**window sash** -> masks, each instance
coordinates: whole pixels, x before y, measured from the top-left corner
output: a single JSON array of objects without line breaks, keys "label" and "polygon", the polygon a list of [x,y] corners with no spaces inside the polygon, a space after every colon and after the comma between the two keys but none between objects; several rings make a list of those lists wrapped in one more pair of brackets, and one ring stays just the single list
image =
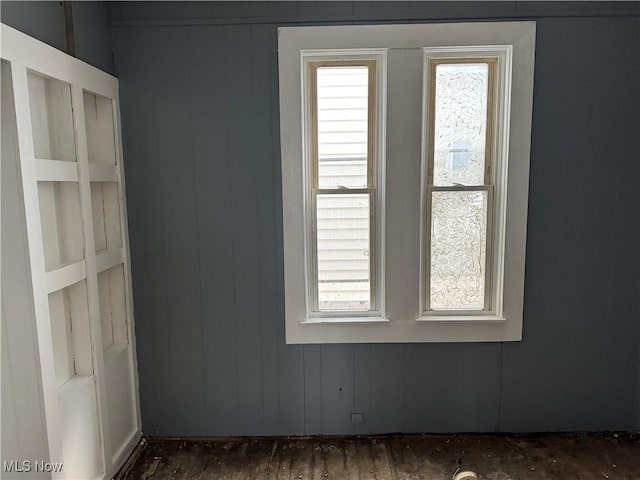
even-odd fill
[{"label": "window sash", "polygon": [[[494,205],[495,187],[491,185],[479,186],[438,186],[428,185],[426,191],[426,220],[424,224],[425,252],[423,256],[424,282],[423,292],[425,308],[422,313],[426,315],[462,316],[485,315],[489,313],[495,313],[495,301],[494,288],[492,288],[494,251],[492,247],[494,238]],[[485,282],[484,295],[484,308],[480,310],[462,309],[432,309],[430,305],[431,293],[431,250],[432,244],[431,240],[432,228],[432,200],[434,192],[487,192],[486,245],[484,273]]]},{"label": "window sash", "polygon": [[[469,57],[445,57],[427,58],[426,73],[427,87],[423,94],[426,96],[426,150],[427,170],[423,216],[423,248],[421,303],[422,307],[419,315],[430,316],[456,317],[463,316],[483,316],[496,314],[498,300],[494,272],[495,238],[495,223],[494,202],[496,194],[495,177],[496,165],[498,98],[497,99],[498,84],[499,57],[489,56]],[[431,267],[432,243],[431,239],[433,215],[432,205],[433,193],[438,191],[447,192],[487,192],[486,245],[484,279],[484,308],[479,310],[443,309],[431,309]],[[464,185],[438,186],[434,185],[435,129],[436,105],[436,71],[438,65],[449,64],[483,64],[488,65],[485,149],[484,185]]]},{"label": "window sash", "polygon": [[[378,60],[362,59],[331,59],[307,61],[307,80],[309,111],[310,149],[310,200],[307,213],[307,232],[309,232],[309,255],[307,255],[307,313],[309,318],[326,317],[367,317],[379,313],[381,305],[378,296],[378,279],[379,243],[377,225],[377,115],[377,92]],[[368,71],[367,100],[367,188],[319,188],[318,86],[317,82],[318,68],[324,67],[366,67]],[[318,244],[317,219],[317,195],[334,195],[369,195],[369,281],[370,301],[369,310],[320,310],[319,305]]]},{"label": "window sash", "polygon": [[[309,287],[310,292],[310,317],[319,316],[370,316],[373,312],[377,312],[379,307],[377,303],[377,264],[378,256],[376,226],[376,219],[373,213],[376,203],[376,191],[372,188],[364,188],[362,189],[316,189],[312,191],[312,196],[310,222],[308,228],[311,233],[311,255],[309,268],[311,280]],[[317,217],[317,195],[361,195],[363,194],[369,195],[369,275],[370,304],[369,310],[320,310],[319,304],[318,246]]]},{"label": "window sash", "polygon": [[484,185],[490,185],[494,183],[496,137],[497,105],[497,83],[498,57],[454,57],[450,58],[429,58],[428,63],[428,103],[427,162],[428,166],[427,185],[433,185],[434,179],[435,135],[436,91],[436,73],[438,65],[451,64],[488,64],[488,70],[487,111],[485,145],[485,164]]},{"label": "window sash", "polygon": [[367,186],[372,189],[375,185],[376,171],[376,98],[377,60],[339,60],[328,60],[310,61],[308,65],[309,73],[308,77],[309,85],[309,92],[311,136],[312,188],[317,189],[319,184],[318,121],[318,103],[317,74],[318,68],[329,67],[366,67],[368,71],[367,151]]}]

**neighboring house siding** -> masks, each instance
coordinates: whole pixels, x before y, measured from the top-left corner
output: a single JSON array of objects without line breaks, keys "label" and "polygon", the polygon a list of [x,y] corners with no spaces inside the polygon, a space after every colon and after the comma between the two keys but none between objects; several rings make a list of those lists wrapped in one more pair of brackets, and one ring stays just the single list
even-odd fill
[{"label": "neighboring house siding", "polygon": [[[369,276],[369,221],[369,215],[359,204],[363,203],[359,197],[355,201],[330,204],[319,203],[318,208],[318,279],[320,283],[320,291],[340,291],[347,303],[349,299],[356,301],[364,301],[369,299],[368,282],[359,280],[367,280]],[[346,184],[349,177],[342,172],[349,169],[349,165],[337,165],[326,169],[336,173],[335,177],[337,181]]]}]

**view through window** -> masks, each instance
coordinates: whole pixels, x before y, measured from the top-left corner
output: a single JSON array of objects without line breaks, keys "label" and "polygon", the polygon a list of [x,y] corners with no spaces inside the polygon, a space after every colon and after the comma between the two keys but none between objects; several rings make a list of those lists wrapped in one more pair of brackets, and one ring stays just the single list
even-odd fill
[{"label": "view through window", "polygon": [[491,200],[493,189],[491,175],[494,113],[493,106],[496,58],[484,59],[454,59],[431,60],[429,67],[430,80],[429,125],[429,146],[428,205],[429,251],[427,257],[429,264],[427,286],[429,291],[428,302],[430,310],[483,310],[488,308],[488,259],[491,250],[488,241],[488,223],[491,217]]},{"label": "view through window", "polygon": [[371,263],[373,258],[371,236],[373,183],[371,138],[370,93],[371,62],[319,62],[311,65],[313,132],[315,154],[313,158],[316,238],[314,244],[316,255],[317,311],[367,311],[371,309],[372,286]]}]

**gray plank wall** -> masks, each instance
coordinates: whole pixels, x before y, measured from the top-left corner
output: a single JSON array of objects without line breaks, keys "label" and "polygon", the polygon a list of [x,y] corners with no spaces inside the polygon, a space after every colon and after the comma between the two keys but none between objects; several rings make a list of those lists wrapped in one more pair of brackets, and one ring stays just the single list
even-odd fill
[{"label": "gray plank wall", "polygon": [[[113,63],[107,2],[87,1],[72,3],[72,13],[76,53],[76,57],[105,71],[113,74]],[[2,22],[60,50],[66,52],[66,39],[65,14],[62,2],[56,1],[3,1],[0,6],[0,16]]]},{"label": "gray plank wall", "polygon": [[[393,432],[623,430],[639,427],[639,194],[639,4],[525,4],[510,2],[472,4],[374,3],[241,3],[220,4],[120,3],[110,5],[116,71],[120,79],[142,412],[145,433],[156,435],[230,435],[337,434]],[[492,18],[535,18],[538,22],[524,333],[522,343],[379,345],[285,345],[283,328],[283,262],[279,144],[276,26],[289,24],[394,22]],[[364,424],[351,425],[350,412],[364,413]]]}]

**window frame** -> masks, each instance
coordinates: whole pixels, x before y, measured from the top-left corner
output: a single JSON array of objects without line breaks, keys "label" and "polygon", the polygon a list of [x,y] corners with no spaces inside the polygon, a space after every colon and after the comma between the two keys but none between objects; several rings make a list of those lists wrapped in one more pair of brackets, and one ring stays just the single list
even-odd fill
[{"label": "window frame", "polygon": [[[482,321],[505,322],[503,307],[504,290],[505,238],[508,178],[508,151],[513,47],[509,45],[496,46],[423,47],[423,121],[421,202],[420,299],[418,321]],[[485,269],[485,308],[477,310],[430,309],[430,282],[432,194],[439,191],[487,191],[487,227]],[[437,64],[488,63],[487,115],[484,184],[464,186],[437,186],[433,184],[434,170],[435,98],[436,85],[435,78]]]},{"label": "window frame", "polygon": [[[304,189],[305,285],[306,299],[304,323],[333,322],[339,323],[384,321],[384,174],[385,168],[384,147],[385,91],[386,51],[378,49],[362,49],[324,50],[300,51],[300,63],[302,72],[301,91],[303,143],[303,177]],[[360,189],[319,189],[318,184],[318,139],[317,96],[317,79],[313,74],[318,68],[330,66],[366,66],[368,70],[368,88],[367,187]],[[318,293],[316,200],[318,194],[364,194],[370,194],[369,242],[370,246],[370,309],[366,311],[348,310],[320,311],[318,304]]]},{"label": "window frame", "polygon": [[[464,23],[280,27],[278,31],[278,61],[282,174],[285,336],[287,344],[332,343],[407,343],[521,341],[524,299],[524,277],[535,45],[535,21],[518,22],[476,22]],[[511,161],[502,174],[507,178],[504,193],[509,199],[504,230],[504,269],[502,275],[504,290],[501,315],[440,315],[431,318],[423,315],[421,280],[423,182],[422,177],[424,129],[422,123],[424,95],[422,59],[426,48],[443,48],[461,44],[479,50],[510,45],[513,53],[512,71],[508,78],[511,82],[511,108],[508,114],[509,135],[502,144]],[[385,68],[379,74],[389,95],[379,97],[384,105],[381,134],[378,140],[382,158],[388,157],[388,170],[382,170],[381,187],[388,189],[380,213],[387,226],[380,238],[383,243],[384,274],[380,278],[385,312],[378,317],[309,318],[307,307],[306,230],[306,175],[305,148],[309,144],[303,127],[304,108],[302,52],[338,53],[373,50],[384,55]]]}]

